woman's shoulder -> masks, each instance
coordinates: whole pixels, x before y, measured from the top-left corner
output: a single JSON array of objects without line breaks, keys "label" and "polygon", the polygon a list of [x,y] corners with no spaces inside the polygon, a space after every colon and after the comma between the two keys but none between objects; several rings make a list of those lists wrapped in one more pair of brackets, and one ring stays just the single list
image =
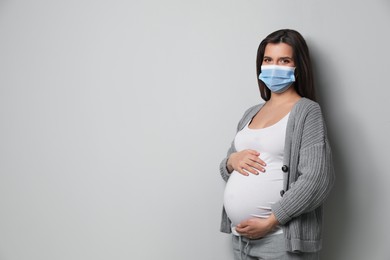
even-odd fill
[{"label": "woman's shoulder", "polygon": [[313,108],[320,108],[320,107],[319,103],[310,99],[303,97],[297,102],[298,103],[296,104],[300,106],[300,107],[308,109]]},{"label": "woman's shoulder", "polygon": [[239,121],[237,130],[241,130],[245,124],[251,120],[254,117],[264,104],[265,103],[259,103],[261,104],[254,105],[249,108],[246,110],[245,111],[240,121]]},{"label": "woman's shoulder", "polygon": [[252,106],[247,109],[244,114],[242,118],[244,120],[248,118],[252,119],[257,113],[265,103],[263,102],[264,103],[260,103]]},{"label": "woman's shoulder", "polygon": [[303,97],[298,101],[294,107],[294,112],[297,114],[316,113],[322,114],[321,113],[321,108],[319,104],[315,101]]},{"label": "woman's shoulder", "polygon": [[261,104],[257,104],[250,107],[245,111],[244,115],[250,114],[253,113],[257,113],[264,104],[265,103],[259,103]]}]

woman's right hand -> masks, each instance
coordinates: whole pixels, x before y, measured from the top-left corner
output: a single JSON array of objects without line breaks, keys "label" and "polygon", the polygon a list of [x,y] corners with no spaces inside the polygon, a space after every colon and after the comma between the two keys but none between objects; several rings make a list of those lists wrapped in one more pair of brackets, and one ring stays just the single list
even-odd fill
[{"label": "woman's right hand", "polygon": [[265,172],[265,168],[266,164],[264,161],[259,158],[260,153],[254,150],[249,149],[238,152],[232,153],[229,158],[227,162],[227,168],[230,173],[234,170],[238,172],[243,175],[247,176],[249,175],[248,173],[256,174],[256,175],[260,172]]}]

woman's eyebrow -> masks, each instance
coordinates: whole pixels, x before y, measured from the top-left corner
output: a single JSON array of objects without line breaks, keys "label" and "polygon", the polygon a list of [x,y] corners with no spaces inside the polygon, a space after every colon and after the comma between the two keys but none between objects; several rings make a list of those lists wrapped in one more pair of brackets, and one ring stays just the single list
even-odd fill
[{"label": "woman's eyebrow", "polygon": [[[278,58],[279,59],[288,59],[292,60],[292,57],[287,56],[283,56]],[[273,58],[269,56],[264,56],[264,58],[271,59]]]},{"label": "woman's eyebrow", "polygon": [[292,60],[292,57],[286,56],[285,57],[281,57],[278,59],[288,59]]}]

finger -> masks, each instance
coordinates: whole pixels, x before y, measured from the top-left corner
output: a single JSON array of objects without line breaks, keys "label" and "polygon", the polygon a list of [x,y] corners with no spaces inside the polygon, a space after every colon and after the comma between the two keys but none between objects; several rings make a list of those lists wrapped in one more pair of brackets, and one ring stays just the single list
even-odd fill
[{"label": "finger", "polygon": [[245,169],[249,169],[247,170],[254,174],[259,174],[261,172],[265,172],[265,168],[264,168],[257,164],[250,164],[252,165],[248,165]]},{"label": "finger", "polygon": [[249,176],[249,175],[248,171],[244,168],[242,168],[240,173],[245,176]]},{"label": "finger", "polygon": [[251,170],[247,169],[252,173],[257,174],[259,172],[264,172],[265,170],[265,168],[261,164],[256,161],[254,157],[250,158],[248,158],[246,162],[246,163],[249,167]]},{"label": "finger", "polygon": [[250,149],[247,149],[246,151],[251,154],[257,156],[261,155],[260,154],[258,151]]},{"label": "finger", "polygon": [[[258,172],[265,172],[265,169],[262,164],[266,164],[256,156],[254,155],[244,155],[243,159],[239,161],[237,169],[238,172],[245,176],[246,176],[250,175],[248,173],[254,174],[256,175],[260,173]],[[252,152],[256,152],[257,151],[251,150]]]},{"label": "finger", "polygon": [[244,234],[244,229],[242,228],[236,227],[236,229],[235,229],[238,233],[243,234]]},{"label": "finger", "polygon": [[250,173],[253,174],[258,175],[260,170],[257,169],[253,167],[249,166],[248,166],[244,168],[245,171]]},{"label": "finger", "polygon": [[267,165],[262,159],[257,156],[253,158],[253,161],[263,166],[266,166]]},{"label": "finger", "polygon": [[237,226],[237,227],[242,228],[247,227],[249,223],[249,221],[248,220],[244,220],[240,222]]},{"label": "finger", "polygon": [[262,166],[266,166],[265,160],[264,162],[260,157],[253,155],[252,155],[248,157],[248,159],[257,164]]},{"label": "finger", "polygon": [[240,166],[237,170],[239,173],[245,176],[248,176],[249,175],[247,171],[242,167]]},{"label": "finger", "polygon": [[245,235],[249,235],[251,233],[248,226],[241,228],[237,228],[236,226],[236,231],[241,234],[245,236]]}]

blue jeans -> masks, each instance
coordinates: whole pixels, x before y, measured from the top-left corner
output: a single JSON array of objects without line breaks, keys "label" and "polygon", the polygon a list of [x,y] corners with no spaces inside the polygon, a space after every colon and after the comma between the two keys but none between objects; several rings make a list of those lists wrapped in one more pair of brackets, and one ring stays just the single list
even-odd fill
[{"label": "blue jeans", "polygon": [[233,251],[235,260],[301,260],[319,260],[319,252],[311,253],[295,253],[287,252],[285,249],[283,234],[276,234],[261,239],[253,240],[243,237],[238,237],[232,234],[233,240]]}]

